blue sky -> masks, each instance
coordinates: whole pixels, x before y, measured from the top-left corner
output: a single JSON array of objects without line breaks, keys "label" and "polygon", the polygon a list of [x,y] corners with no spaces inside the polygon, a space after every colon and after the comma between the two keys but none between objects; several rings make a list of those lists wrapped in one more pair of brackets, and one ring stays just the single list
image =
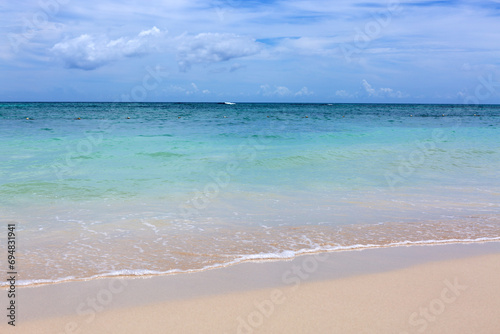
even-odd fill
[{"label": "blue sky", "polygon": [[3,1],[0,5],[0,101],[202,101],[273,102],[488,103],[500,103],[500,1],[390,1],[304,0],[268,1],[219,0],[215,1],[183,0],[120,1],[98,0],[30,0],[26,1]]}]

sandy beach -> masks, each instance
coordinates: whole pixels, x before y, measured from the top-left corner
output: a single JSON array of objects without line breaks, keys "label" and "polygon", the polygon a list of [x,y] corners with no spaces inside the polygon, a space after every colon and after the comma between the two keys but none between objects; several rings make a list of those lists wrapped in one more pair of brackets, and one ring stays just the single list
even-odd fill
[{"label": "sandy beach", "polygon": [[2,322],[2,333],[233,333],[497,333],[500,329],[500,286],[497,281],[500,274],[500,242],[479,244],[458,244],[371,249],[360,251],[325,253],[298,257],[291,261],[248,263],[203,272],[136,279],[126,278],[113,278],[30,287],[18,287],[16,328]]}]

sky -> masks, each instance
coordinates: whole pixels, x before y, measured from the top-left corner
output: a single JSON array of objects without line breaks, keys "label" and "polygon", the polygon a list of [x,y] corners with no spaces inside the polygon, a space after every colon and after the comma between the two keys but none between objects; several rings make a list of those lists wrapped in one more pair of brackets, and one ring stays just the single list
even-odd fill
[{"label": "sky", "polygon": [[314,0],[216,0],[212,1],[188,0],[118,0],[24,0],[16,1],[0,0],[0,101],[218,102],[222,101],[245,102],[392,103],[437,103],[500,104],[500,1],[466,0],[434,1]]}]

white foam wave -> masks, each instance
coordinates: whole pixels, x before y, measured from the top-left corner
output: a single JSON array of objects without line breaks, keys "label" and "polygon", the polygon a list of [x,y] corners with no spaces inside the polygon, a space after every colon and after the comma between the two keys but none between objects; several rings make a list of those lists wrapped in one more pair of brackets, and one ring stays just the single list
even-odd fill
[{"label": "white foam wave", "polygon": [[[240,255],[234,260],[223,263],[215,264],[203,267],[199,269],[189,269],[185,270],[179,269],[173,269],[165,271],[160,271],[145,269],[138,269],[132,270],[128,269],[112,271],[111,272],[94,275],[90,277],[78,278],[71,276],[58,279],[47,279],[21,280],[16,282],[16,286],[35,286],[45,284],[52,284],[73,281],[80,281],[105,278],[118,277],[129,277],[144,278],[154,276],[197,272],[225,267],[245,262],[275,261],[290,260],[302,255],[325,252],[348,251],[378,248],[399,247],[407,246],[426,245],[451,244],[458,243],[474,243],[495,242],[500,241],[500,237],[484,237],[473,239],[450,239],[440,240],[404,241],[391,243],[383,245],[369,244],[358,244],[346,246],[339,246],[317,247],[309,249],[303,249],[296,251],[286,250],[275,253],[263,253]],[[0,288],[6,288],[7,286],[4,282]]]}]

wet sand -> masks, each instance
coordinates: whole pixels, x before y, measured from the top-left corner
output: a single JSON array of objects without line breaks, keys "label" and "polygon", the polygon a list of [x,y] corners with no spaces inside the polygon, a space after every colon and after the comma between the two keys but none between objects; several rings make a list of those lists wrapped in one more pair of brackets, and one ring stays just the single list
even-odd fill
[{"label": "wet sand", "polygon": [[[16,299],[16,327],[9,326],[5,317],[0,327],[2,333],[229,333],[494,333],[500,332],[500,242],[400,247],[316,254],[298,257],[291,261],[245,263],[225,268],[195,273],[143,278],[114,278],[31,287],[18,287]],[[3,305],[7,305],[6,293],[0,300]]]}]

